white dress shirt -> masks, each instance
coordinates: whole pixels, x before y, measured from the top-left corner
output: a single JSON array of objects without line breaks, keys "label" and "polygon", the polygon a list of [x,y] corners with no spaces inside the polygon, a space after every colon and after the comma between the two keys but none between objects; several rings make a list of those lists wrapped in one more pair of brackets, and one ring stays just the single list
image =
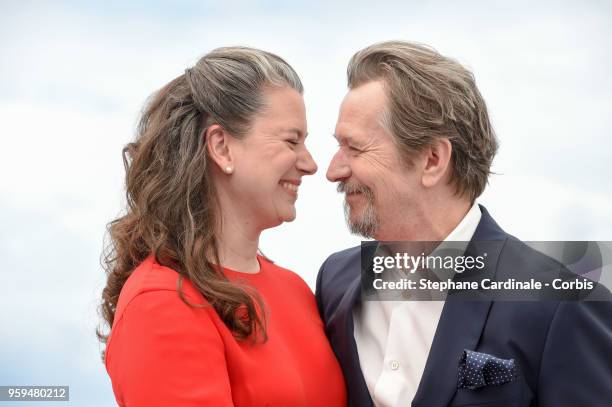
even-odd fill
[{"label": "white dress shirt", "polygon": [[[444,305],[444,301],[363,301],[353,310],[354,326],[354,335],[357,346],[361,368],[370,394],[376,406],[381,407],[409,406],[413,400],[422,376],[435,333]],[[470,241],[481,218],[481,212],[476,202],[454,230],[446,237],[445,241]]]}]

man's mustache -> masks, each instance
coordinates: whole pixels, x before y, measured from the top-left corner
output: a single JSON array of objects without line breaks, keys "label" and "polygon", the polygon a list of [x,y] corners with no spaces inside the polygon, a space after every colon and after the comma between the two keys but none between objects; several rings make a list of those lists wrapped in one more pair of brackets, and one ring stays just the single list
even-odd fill
[{"label": "man's mustache", "polygon": [[354,183],[339,182],[337,186],[337,191],[340,193],[350,194],[355,193],[361,193],[370,198],[373,197],[372,191],[367,187],[358,183],[352,182]]}]

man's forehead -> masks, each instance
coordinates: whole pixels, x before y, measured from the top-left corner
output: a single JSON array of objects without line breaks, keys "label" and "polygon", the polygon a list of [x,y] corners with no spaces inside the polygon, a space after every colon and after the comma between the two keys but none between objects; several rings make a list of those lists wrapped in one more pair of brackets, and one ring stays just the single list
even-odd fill
[{"label": "man's forehead", "polygon": [[365,118],[357,115],[349,117],[349,116],[341,114],[335,128],[334,137],[340,142],[348,141],[353,140],[357,140],[361,139],[368,130],[365,127],[366,120],[362,120]]},{"label": "man's forehead", "polygon": [[385,107],[386,97],[381,83],[377,82],[370,82],[349,91],[342,103],[334,136],[340,141],[347,139],[358,139],[368,134],[376,133],[382,131],[382,120]]},{"label": "man's forehead", "polygon": [[370,85],[363,85],[348,92],[341,105],[339,115],[339,124],[343,123],[350,124],[358,124],[362,126],[365,124],[380,121],[386,105],[386,97],[382,87],[371,81]]},{"label": "man's forehead", "polygon": [[354,123],[343,122],[339,121],[336,127],[334,135],[333,135],[340,144],[349,143],[363,146],[369,144],[382,142],[390,138],[385,129],[378,121],[375,121],[361,125]]},{"label": "man's forehead", "polygon": [[370,81],[352,89],[346,94],[342,104],[342,108],[353,109],[362,109],[371,112],[379,112],[383,110],[386,104],[386,96],[384,84],[382,81]]}]

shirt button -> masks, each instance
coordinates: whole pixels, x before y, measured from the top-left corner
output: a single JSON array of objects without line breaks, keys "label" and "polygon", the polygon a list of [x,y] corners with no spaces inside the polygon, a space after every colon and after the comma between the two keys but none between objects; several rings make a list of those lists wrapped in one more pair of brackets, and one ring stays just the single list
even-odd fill
[{"label": "shirt button", "polygon": [[391,360],[393,361],[390,361],[390,368],[393,370],[398,370],[400,366],[400,365],[399,361],[395,360]]}]

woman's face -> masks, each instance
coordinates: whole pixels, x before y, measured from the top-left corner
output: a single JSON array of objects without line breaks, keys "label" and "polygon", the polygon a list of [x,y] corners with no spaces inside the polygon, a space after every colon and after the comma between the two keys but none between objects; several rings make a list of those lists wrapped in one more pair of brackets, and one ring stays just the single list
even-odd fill
[{"label": "woman's face", "polygon": [[307,129],[304,100],[302,96],[290,87],[270,87],[262,91],[266,106],[254,119],[249,132],[242,140],[234,139],[231,143],[234,170],[230,178],[230,196],[239,207],[240,216],[246,215],[245,220],[258,228],[263,229],[279,225],[283,222],[295,220],[296,214],[295,204],[298,194],[298,189],[304,175],[311,175],[316,172],[317,167],[305,145]]}]

